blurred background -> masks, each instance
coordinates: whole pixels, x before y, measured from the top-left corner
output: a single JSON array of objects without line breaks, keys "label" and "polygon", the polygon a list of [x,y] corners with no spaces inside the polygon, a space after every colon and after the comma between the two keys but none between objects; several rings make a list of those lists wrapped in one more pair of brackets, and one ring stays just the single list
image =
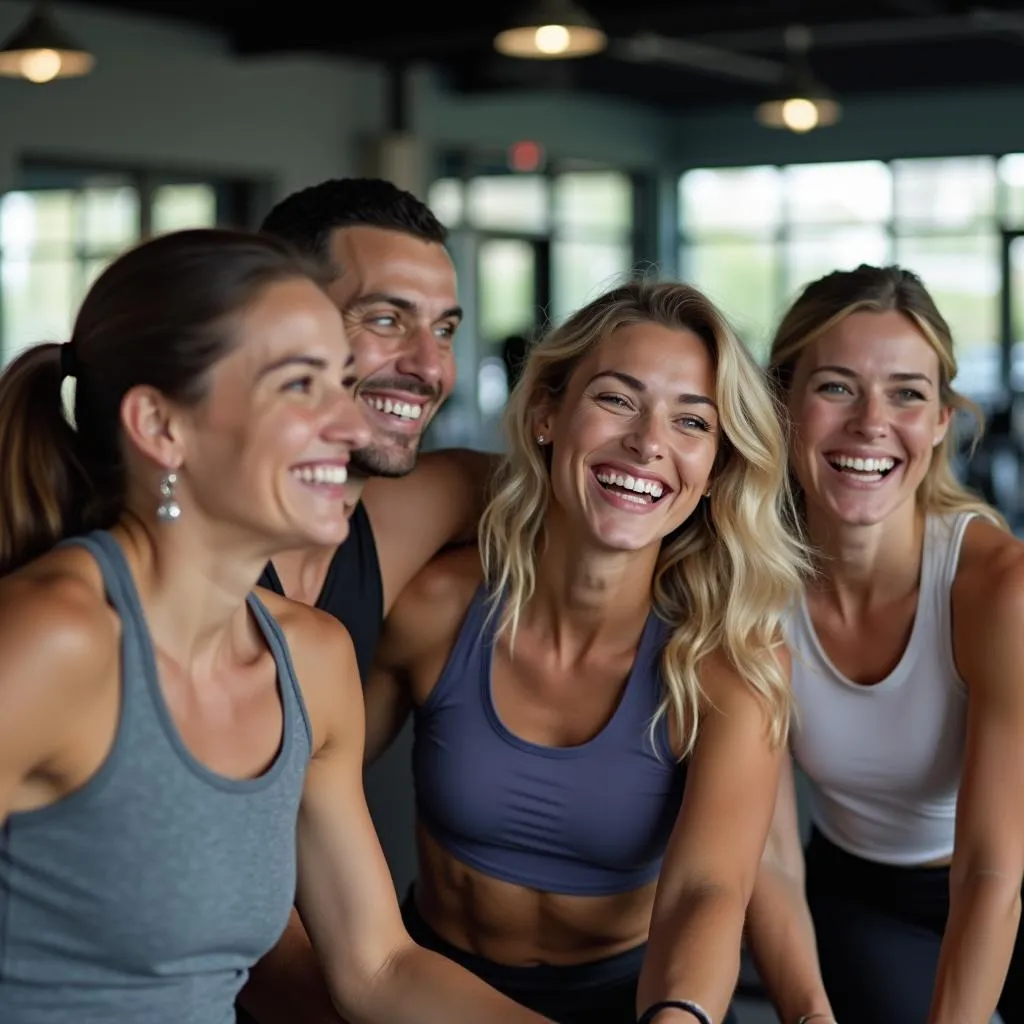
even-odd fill
[{"label": "blurred background", "polygon": [[[804,283],[833,269],[896,261],[919,273],[953,327],[960,358],[959,388],[981,404],[990,419],[982,449],[960,466],[966,478],[1021,526],[1024,359],[1024,4],[938,0],[654,0],[475,4],[329,4],[304,0],[30,4],[0,0],[0,161],[0,362],[39,340],[64,340],[88,284],[114,255],[141,238],[182,227],[219,224],[255,227],[274,201],[330,177],[370,175],[388,178],[425,199],[449,228],[467,319],[457,338],[459,386],[430,432],[429,444],[500,448],[499,416],[507,394],[506,358],[535,333],[633,272],[678,276],[702,288],[722,306],[753,351],[762,356],[778,316]],[[414,871],[406,796],[407,750],[401,743],[371,786],[379,827],[401,890]]]}]

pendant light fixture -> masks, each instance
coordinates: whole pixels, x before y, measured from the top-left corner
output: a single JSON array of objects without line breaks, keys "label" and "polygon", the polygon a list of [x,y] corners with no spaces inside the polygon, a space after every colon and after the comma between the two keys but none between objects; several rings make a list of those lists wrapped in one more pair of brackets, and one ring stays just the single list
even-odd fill
[{"label": "pendant light fixture", "polygon": [[810,32],[803,26],[793,26],[786,30],[786,46],[789,53],[788,68],[780,89],[776,95],[758,106],[755,115],[758,122],[767,127],[787,130],[800,134],[835,124],[841,117],[842,109],[839,103],[812,71],[806,57],[811,41]]},{"label": "pendant light fixture", "polygon": [[607,45],[607,37],[593,18],[573,0],[536,0],[526,5],[494,39],[494,48],[503,55],[521,59],[544,60],[587,57],[603,51]]},{"label": "pendant light fixture", "polygon": [[45,3],[36,5],[26,22],[0,45],[0,76],[20,78],[39,84],[62,78],[81,76],[90,72],[95,64],[95,57],[59,28],[46,9]]}]

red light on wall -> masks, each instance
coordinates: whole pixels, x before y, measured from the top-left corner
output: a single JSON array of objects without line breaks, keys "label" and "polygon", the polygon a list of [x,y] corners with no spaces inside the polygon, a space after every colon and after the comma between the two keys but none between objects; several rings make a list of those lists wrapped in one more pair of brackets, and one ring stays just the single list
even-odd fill
[{"label": "red light on wall", "polygon": [[514,171],[526,173],[538,171],[543,158],[543,149],[538,143],[528,140],[523,140],[510,145],[508,152],[508,159],[509,165]]}]

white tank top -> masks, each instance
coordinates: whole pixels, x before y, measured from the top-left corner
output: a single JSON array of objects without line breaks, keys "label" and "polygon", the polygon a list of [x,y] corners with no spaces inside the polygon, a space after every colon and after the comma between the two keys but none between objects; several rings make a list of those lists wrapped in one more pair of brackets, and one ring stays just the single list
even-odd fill
[{"label": "white tank top", "polygon": [[811,782],[811,820],[824,836],[849,853],[879,863],[902,866],[918,865],[952,855],[956,807],[965,743],[967,695],[955,667],[952,643],[950,598],[964,532],[973,512],[946,517],[930,516],[926,522],[918,604],[910,639],[898,664],[889,676],[870,687],[851,682],[836,669],[818,642],[803,596],[787,624],[786,634],[793,656],[792,679],[797,715],[791,740],[794,758]]}]

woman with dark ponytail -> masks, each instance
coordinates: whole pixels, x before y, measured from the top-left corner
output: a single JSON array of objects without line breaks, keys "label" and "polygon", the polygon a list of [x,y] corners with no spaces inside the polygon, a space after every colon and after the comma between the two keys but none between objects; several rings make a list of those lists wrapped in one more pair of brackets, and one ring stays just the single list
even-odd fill
[{"label": "woman with dark ponytail", "polygon": [[[0,377],[0,1017],[7,1024],[229,1024],[249,969],[279,938],[296,898],[339,1012],[350,1022],[529,1024],[543,1019],[516,1006],[446,959],[414,945],[404,929],[390,877],[368,815],[362,791],[363,709],[352,643],[342,625],[316,611],[254,587],[268,559],[293,547],[339,544],[348,533],[345,480],[349,454],[369,437],[352,391],[351,355],[339,313],[324,291],[323,273],[273,239],[220,229],[163,235],[124,254],[99,277],[86,298],[67,345],[43,344],[20,355]],[[74,381],[74,400],[65,411],[61,387]]]}]

